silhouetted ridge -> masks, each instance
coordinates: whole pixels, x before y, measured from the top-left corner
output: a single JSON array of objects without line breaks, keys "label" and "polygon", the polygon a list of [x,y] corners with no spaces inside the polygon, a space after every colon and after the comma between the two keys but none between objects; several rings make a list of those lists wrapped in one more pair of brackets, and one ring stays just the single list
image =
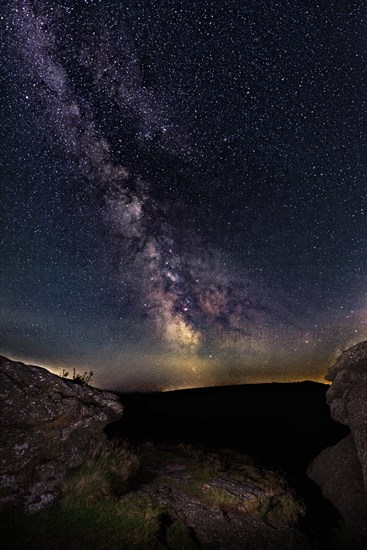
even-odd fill
[{"label": "silhouetted ridge", "polygon": [[109,428],[134,439],[144,439],[148,438],[173,442],[192,441],[208,445],[223,445],[254,454],[270,464],[297,470],[305,469],[310,460],[323,448],[336,442],[349,431],[332,420],[324,397],[329,386],[312,382],[299,382],[301,383],[242,385],[182,390],[161,393],[141,394],[118,394],[125,406],[125,414],[121,422]]}]

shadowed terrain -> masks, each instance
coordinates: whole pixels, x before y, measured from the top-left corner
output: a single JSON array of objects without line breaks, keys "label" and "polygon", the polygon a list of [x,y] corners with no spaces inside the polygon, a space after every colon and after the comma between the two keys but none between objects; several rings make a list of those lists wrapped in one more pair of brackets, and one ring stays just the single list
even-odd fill
[{"label": "shadowed terrain", "polygon": [[326,446],[332,445],[348,434],[348,429],[333,421],[324,397],[329,386],[310,382],[289,384],[268,384],[219,387],[176,391],[163,393],[141,394],[119,394],[126,410],[120,422],[108,426],[109,435],[116,433],[138,440],[149,438],[174,443],[184,441],[231,448],[255,455],[268,465],[283,468],[292,474],[304,473],[309,462]]},{"label": "shadowed terrain", "polygon": [[303,521],[304,530],[315,537],[320,548],[329,547],[339,520],[337,512],[322,496],[320,491],[306,476],[307,465],[326,447],[332,446],[349,433],[349,429],[332,420],[325,396],[329,386],[312,382],[288,384],[268,384],[216,387],[147,394],[119,394],[126,412],[121,420],[108,426],[106,430],[109,436],[127,437],[131,441],[138,443],[151,440],[160,445],[165,444],[177,445],[184,443],[197,445],[205,450],[231,449],[253,457],[264,467],[281,472],[289,483],[304,500],[306,507],[306,515]]},{"label": "shadowed terrain", "polygon": [[[60,378],[39,367],[17,363],[2,357],[3,395],[3,422],[9,437],[3,438],[2,483],[3,510],[0,538],[8,548],[124,548],[157,549],[207,548],[229,549],[286,548],[290,550],[346,548],[333,542],[345,536],[350,542],[350,529],[342,533],[337,524],[345,507],[328,505],[320,490],[306,475],[307,467],[326,445],[333,445],[348,433],[348,429],[332,420],[326,401],[327,386],[311,383],[255,385],[207,388],[160,393],[118,395],[91,388],[81,377],[70,380]],[[328,468],[332,474],[339,466],[332,463]]]}]

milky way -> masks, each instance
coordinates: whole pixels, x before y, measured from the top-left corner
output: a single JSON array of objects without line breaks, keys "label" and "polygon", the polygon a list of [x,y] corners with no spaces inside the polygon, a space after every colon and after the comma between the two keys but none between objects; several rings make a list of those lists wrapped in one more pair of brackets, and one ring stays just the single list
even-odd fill
[{"label": "milky way", "polygon": [[365,73],[366,11],[362,1],[334,7],[306,2],[289,7],[263,2],[180,4],[89,2],[17,0],[7,3],[2,18],[6,67],[2,87],[2,104],[7,122],[4,135],[4,253],[6,261],[2,286],[4,354],[34,360],[55,369],[75,363],[95,368],[100,381],[112,385],[135,387],[169,387],[262,380],[319,379],[338,349],[365,336],[365,175]]}]

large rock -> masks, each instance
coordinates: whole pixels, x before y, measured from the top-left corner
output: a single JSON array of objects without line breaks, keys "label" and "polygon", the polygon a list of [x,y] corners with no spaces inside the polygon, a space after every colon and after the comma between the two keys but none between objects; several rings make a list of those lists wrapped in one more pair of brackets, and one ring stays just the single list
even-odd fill
[{"label": "large rock", "polygon": [[42,368],[11,361],[0,355],[0,509],[15,508],[31,512],[41,509],[55,501],[61,495],[61,487],[67,470],[77,467],[87,458],[93,447],[104,440],[103,428],[108,424],[119,419],[123,411],[123,407],[116,395],[65,379],[59,377]]},{"label": "large rock", "polygon": [[334,419],[350,428],[351,435],[345,438],[332,448],[325,449],[313,462],[308,469],[308,476],[321,487],[324,495],[337,509],[346,523],[358,536],[367,541],[367,341],[358,344],[342,353],[328,372],[326,378],[332,382],[326,394],[327,403],[330,407],[331,415]]},{"label": "large rock", "polygon": [[326,378],[333,382],[326,394],[327,400],[330,407],[332,417],[337,421],[350,427],[359,460],[361,465],[364,481],[365,488],[367,489],[367,342],[363,342],[354,346],[343,353],[329,370]]},{"label": "large rock", "polygon": [[348,526],[361,537],[367,537],[367,494],[364,488],[362,472],[352,437],[349,435],[343,439],[333,447],[326,448],[312,463],[307,471],[308,476],[318,485],[322,488],[322,492],[326,499],[333,503]]}]

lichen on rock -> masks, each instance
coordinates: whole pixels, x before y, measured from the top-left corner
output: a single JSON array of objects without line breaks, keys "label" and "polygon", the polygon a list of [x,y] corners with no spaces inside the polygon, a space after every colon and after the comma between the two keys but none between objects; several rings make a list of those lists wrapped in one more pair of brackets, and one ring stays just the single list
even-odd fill
[{"label": "lichen on rock", "polygon": [[49,505],[59,498],[63,481],[68,470],[80,466],[89,455],[94,447],[105,439],[104,429],[106,425],[119,419],[123,412],[123,407],[117,396],[110,392],[102,391],[84,384],[76,384],[71,380],[63,379],[42,368],[8,360],[5,356],[0,358],[0,509],[16,508],[28,512],[35,512]]}]

